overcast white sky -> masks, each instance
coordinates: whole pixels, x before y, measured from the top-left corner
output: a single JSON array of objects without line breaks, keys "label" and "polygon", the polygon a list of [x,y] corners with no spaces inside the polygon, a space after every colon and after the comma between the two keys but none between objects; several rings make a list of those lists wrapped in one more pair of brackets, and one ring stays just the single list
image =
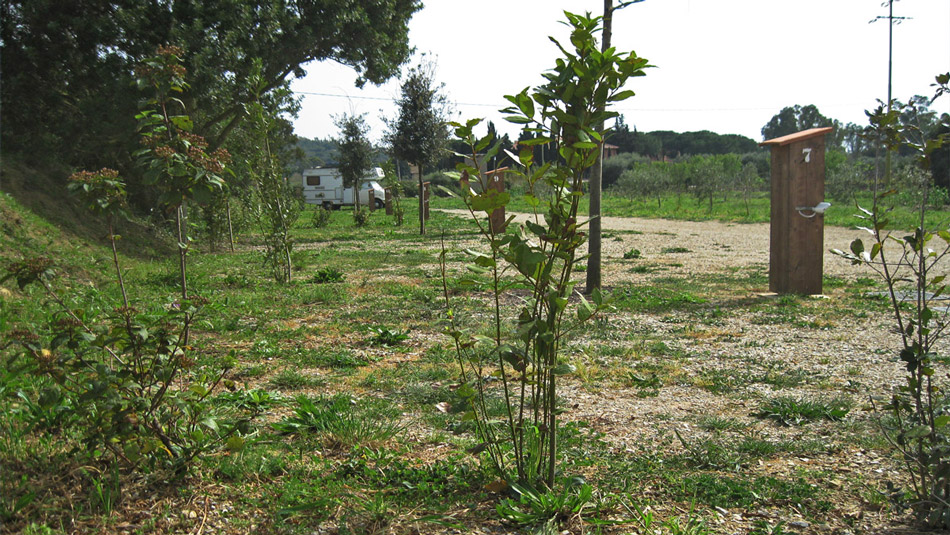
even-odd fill
[{"label": "overcast white sky", "polygon": [[[865,111],[887,96],[888,21],[868,22],[888,13],[880,0],[645,0],[615,14],[613,44],[622,52],[633,50],[656,66],[645,77],[633,79],[627,86],[638,94],[617,107],[629,125],[640,130],[709,131],[741,134],[761,141],[761,127],[784,106],[815,104],[824,115],[841,121],[865,124]],[[516,137],[518,128],[503,121],[497,110],[506,105],[503,96],[543,82],[539,74],[553,66],[558,52],[547,36],[566,37],[562,11],[602,13],[602,0],[429,0],[410,22],[410,41],[418,52],[437,58],[437,75],[454,107],[456,120],[483,117],[493,120],[500,130]],[[354,85],[355,72],[332,62],[309,64],[307,77],[294,81],[293,90],[303,96],[301,112],[294,125],[298,136],[328,138],[338,135],[332,118],[346,112],[366,113],[374,141],[386,131],[381,117],[395,117],[393,101],[399,94],[399,80],[358,90]],[[931,96],[934,75],[950,71],[950,0],[897,0],[894,5],[894,16],[910,17],[894,27],[893,97],[903,100],[918,93]],[[950,112],[950,98],[945,97],[933,106],[940,112]]]}]

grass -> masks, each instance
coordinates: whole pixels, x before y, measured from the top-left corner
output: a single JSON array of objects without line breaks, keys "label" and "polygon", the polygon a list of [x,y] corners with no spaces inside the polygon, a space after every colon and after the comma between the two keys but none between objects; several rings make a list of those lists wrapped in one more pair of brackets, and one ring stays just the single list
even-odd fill
[{"label": "grass", "polygon": [[[608,188],[602,195],[602,213],[614,217],[631,217],[694,221],[717,221],[741,223],[767,223],[770,219],[770,201],[768,192],[755,192],[750,199],[748,213],[743,199],[735,194],[727,196],[727,200],[723,201],[722,196],[715,198],[711,212],[707,200],[700,202],[688,195],[667,194],[661,197],[661,205],[657,207],[656,198],[625,197]],[[856,215],[860,213],[852,200],[838,202],[832,199],[833,206],[824,215],[825,225],[851,227],[860,224]],[[897,228],[914,229],[919,222],[919,214],[911,207],[896,205],[888,216]],[[929,210],[926,223],[931,229],[950,219],[950,210]],[[465,208],[460,199],[437,198],[431,206],[441,208]],[[531,213],[531,207],[521,201],[517,195],[513,195],[515,202],[507,208],[512,211]],[[866,208],[871,207],[870,197],[859,197],[856,203]],[[587,204],[583,202],[579,213],[586,215]]]},{"label": "grass", "polygon": [[771,398],[762,403],[756,413],[759,417],[774,420],[784,425],[796,425],[823,420],[837,421],[843,419],[850,411],[853,403],[849,400],[843,397],[832,399],[811,399],[786,396]]},{"label": "grass", "polygon": [[[200,360],[214,362],[234,351],[238,363],[213,399],[227,407],[250,402],[241,392],[269,392],[264,419],[248,424],[243,447],[206,457],[188,476],[155,488],[133,478],[119,478],[124,496],[146,496],[156,512],[144,532],[197,532],[203,514],[193,497],[207,491],[219,510],[228,505],[234,529],[272,533],[408,531],[435,532],[447,525],[464,532],[496,524],[497,482],[486,459],[466,451],[481,442],[457,392],[461,382],[454,349],[446,336],[438,260],[445,235],[453,307],[472,318],[465,328],[487,333],[486,286],[463,272],[475,230],[463,220],[433,211],[427,238],[419,237],[410,201],[404,227],[377,212],[363,229],[354,228],[349,210],[333,212],[326,227],[314,229],[306,212],[293,230],[297,246],[295,281],[284,286],[267,279],[258,251],[243,248],[235,253],[196,251],[189,256],[192,285],[212,301],[196,328],[193,347]],[[745,511],[772,508],[784,515],[826,513],[831,491],[813,474],[769,474],[757,462],[831,455],[855,445],[871,449],[887,460],[887,444],[861,437],[871,433],[835,399],[849,388],[796,365],[760,360],[761,350],[781,341],[750,339],[728,325],[737,316],[806,333],[815,328],[835,328],[834,315],[877,317],[881,304],[865,296],[874,282],[827,278],[826,287],[841,299],[825,306],[792,296],[768,302],[721,297],[767,286],[766,267],[728,268],[676,278],[628,248],[629,258],[614,260],[650,280],[647,284],[621,283],[611,289],[612,311],[572,333],[579,343],[565,347],[565,361],[577,363],[578,374],[563,378],[571,393],[562,400],[565,422],[559,433],[565,475],[582,475],[596,488],[607,516],[630,519],[629,511],[617,505],[627,496],[643,497],[669,520],[694,506],[700,516],[716,507]],[[51,383],[34,375],[35,363],[8,349],[0,349],[0,519],[15,532],[80,523],[99,533],[136,518],[135,501],[112,501],[110,473],[79,475],[79,468],[94,465],[66,429],[53,398],[36,403]],[[0,258],[39,252],[54,255],[68,287],[83,295],[87,315],[109,314],[119,300],[118,288],[109,282],[110,254],[90,231],[78,236],[62,231],[5,194],[1,196]],[[169,306],[177,292],[174,259],[154,259],[126,245],[123,260],[137,306]],[[20,324],[47,325],[50,315],[38,290],[20,291],[7,282],[0,300],[0,333]],[[708,415],[700,400],[689,415],[662,409],[683,395],[716,402],[725,412]],[[638,205],[607,195],[604,212],[633,215]],[[649,434],[643,444],[622,434],[631,425]],[[500,395],[489,400],[492,416],[505,413]],[[662,251],[667,260],[692,252],[671,246]],[[859,366],[840,372],[855,382],[862,379]],[[500,378],[486,377],[483,384],[496,393]],[[238,243],[254,246],[260,239],[246,233]],[[806,434],[819,426],[831,436]],[[434,198],[434,209],[452,202]],[[751,419],[747,405],[762,416]],[[846,488],[835,499],[849,500]],[[686,446],[674,439],[678,429]]]}]

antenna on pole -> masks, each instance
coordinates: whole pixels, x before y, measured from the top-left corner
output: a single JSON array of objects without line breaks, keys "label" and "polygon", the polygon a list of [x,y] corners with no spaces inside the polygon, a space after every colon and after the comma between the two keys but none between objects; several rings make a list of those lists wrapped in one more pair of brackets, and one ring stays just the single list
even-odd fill
[{"label": "antenna on pole", "polygon": [[[871,20],[869,24],[881,20],[888,20],[889,40],[888,65],[887,113],[889,114],[892,110],[892,81],[893,59],[893,28],[895,24],[899,24],[903,21],[909,19],[909,17],[895,17],[893,12],[894,4],[897,0],[886,0],[881,5],[888,8],[888,16],[878,16]],[[885,155],[885,183],[889,183],[891,172],[891,154],[888,150]]]},{"label": "antenna on pole", "polygon": [[882,3],[882,7],[887,7],[889,11],[887,16],[878,16],[868,22],[873,23],[882,20],[889,20],[889,45],[888,68],[888,82],[887,105],[888,111],[891,111],[892,89],[892,77],[893,55],[893,28],[895,24],[899,24],[903,21],[912,19],[909,17],[895,17],[893,12],[894,4],[897,0],[887,0]]}]

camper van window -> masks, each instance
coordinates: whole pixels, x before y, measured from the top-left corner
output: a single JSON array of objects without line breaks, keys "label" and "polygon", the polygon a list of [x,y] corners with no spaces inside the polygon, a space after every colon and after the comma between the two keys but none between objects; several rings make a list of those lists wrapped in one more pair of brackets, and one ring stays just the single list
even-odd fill
[{"label": "camper van window", "polygon": [[307,176],[306,178],[306,182],[308,186],[319,186],[320,184],[320,176]]}]

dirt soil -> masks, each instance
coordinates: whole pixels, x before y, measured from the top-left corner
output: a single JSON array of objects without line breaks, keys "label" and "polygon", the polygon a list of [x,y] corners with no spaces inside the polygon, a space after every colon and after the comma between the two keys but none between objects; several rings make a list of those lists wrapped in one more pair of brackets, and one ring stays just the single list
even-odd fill
[{"label": "dirt soil", "polygon": [[[834,504],[824,519],[789,514],[789,509],[716,510],[710,527],[713,533],[750,533],[758,521],[785,522],[785,533],[831,534],[918,533],[908,523],[908,516],[892,510],[873,497],[889,482],[904,484],[904,475],[893,457],[860,445],[859,435],[835,442],[845,435],[875,432],[869,396],[885,396],[902,381],[903,366],[897,358],[899,339],[884,308],[864,314],[839,314],[845,285],[825,289],[825,295],[803,299],[812,315],[798,320],[814,324],[806,328],[790,323],[761,321],[761,309],[780,299],[768,293],[767,281],[759,288],[732,293],[719,291],[707,305],[713,310],[721,303],[727,312],[709,323],[677,310],[659,314],[615,314],[608,318],[617,331],[641,333],[645,338],[661,340],[691,356],[676,365],[674,384],[665,384],[655,397],[642,397],[637,389],[623,386],[592,386],[581,379],[561,391],[573,408],[568,418],[589,422],[609,443],[632,454],[654,446],[658,452],[683,448],[674,431],[693,443],[713,435],[695,423],[705,416],[736,419],[750,426],[759,438],[796,441],[823,440],[838,444],[827,453],[798,457],[781,455],[741,469],[746,476],[792,476],[805,473],[822,474],[816,488]],[[614,287],[627,282],[649,286],[653,277],[679,278],[756,269],[768,273],[770,224],[674,221],[607,217],[603,218],[604,287]],[[785,427],[752,416],[764,398],[781,396],[829,398],[840,395],[851,396],[855,405],[845,422]],[[696,378],[723,373],[755,373],[772,370],[794,370],[808,379],[793,387],[756,383],[740,388],[738,394],[716,394],[696,386]],[[863,277],[879,280],[874,272],[828,252],[834,248],[848,251],[852,239],[870,237],[865,230],[830,227],[824,228],[824,274],[850,282]],[[638,262],[661,268],[653,273],[631,273],[632,262],[622,256],[633,248],[641,252]],[[606,357],[588,363],[590,374],[619,365]],[[727,306],[740,301],[744,306]]]}]

